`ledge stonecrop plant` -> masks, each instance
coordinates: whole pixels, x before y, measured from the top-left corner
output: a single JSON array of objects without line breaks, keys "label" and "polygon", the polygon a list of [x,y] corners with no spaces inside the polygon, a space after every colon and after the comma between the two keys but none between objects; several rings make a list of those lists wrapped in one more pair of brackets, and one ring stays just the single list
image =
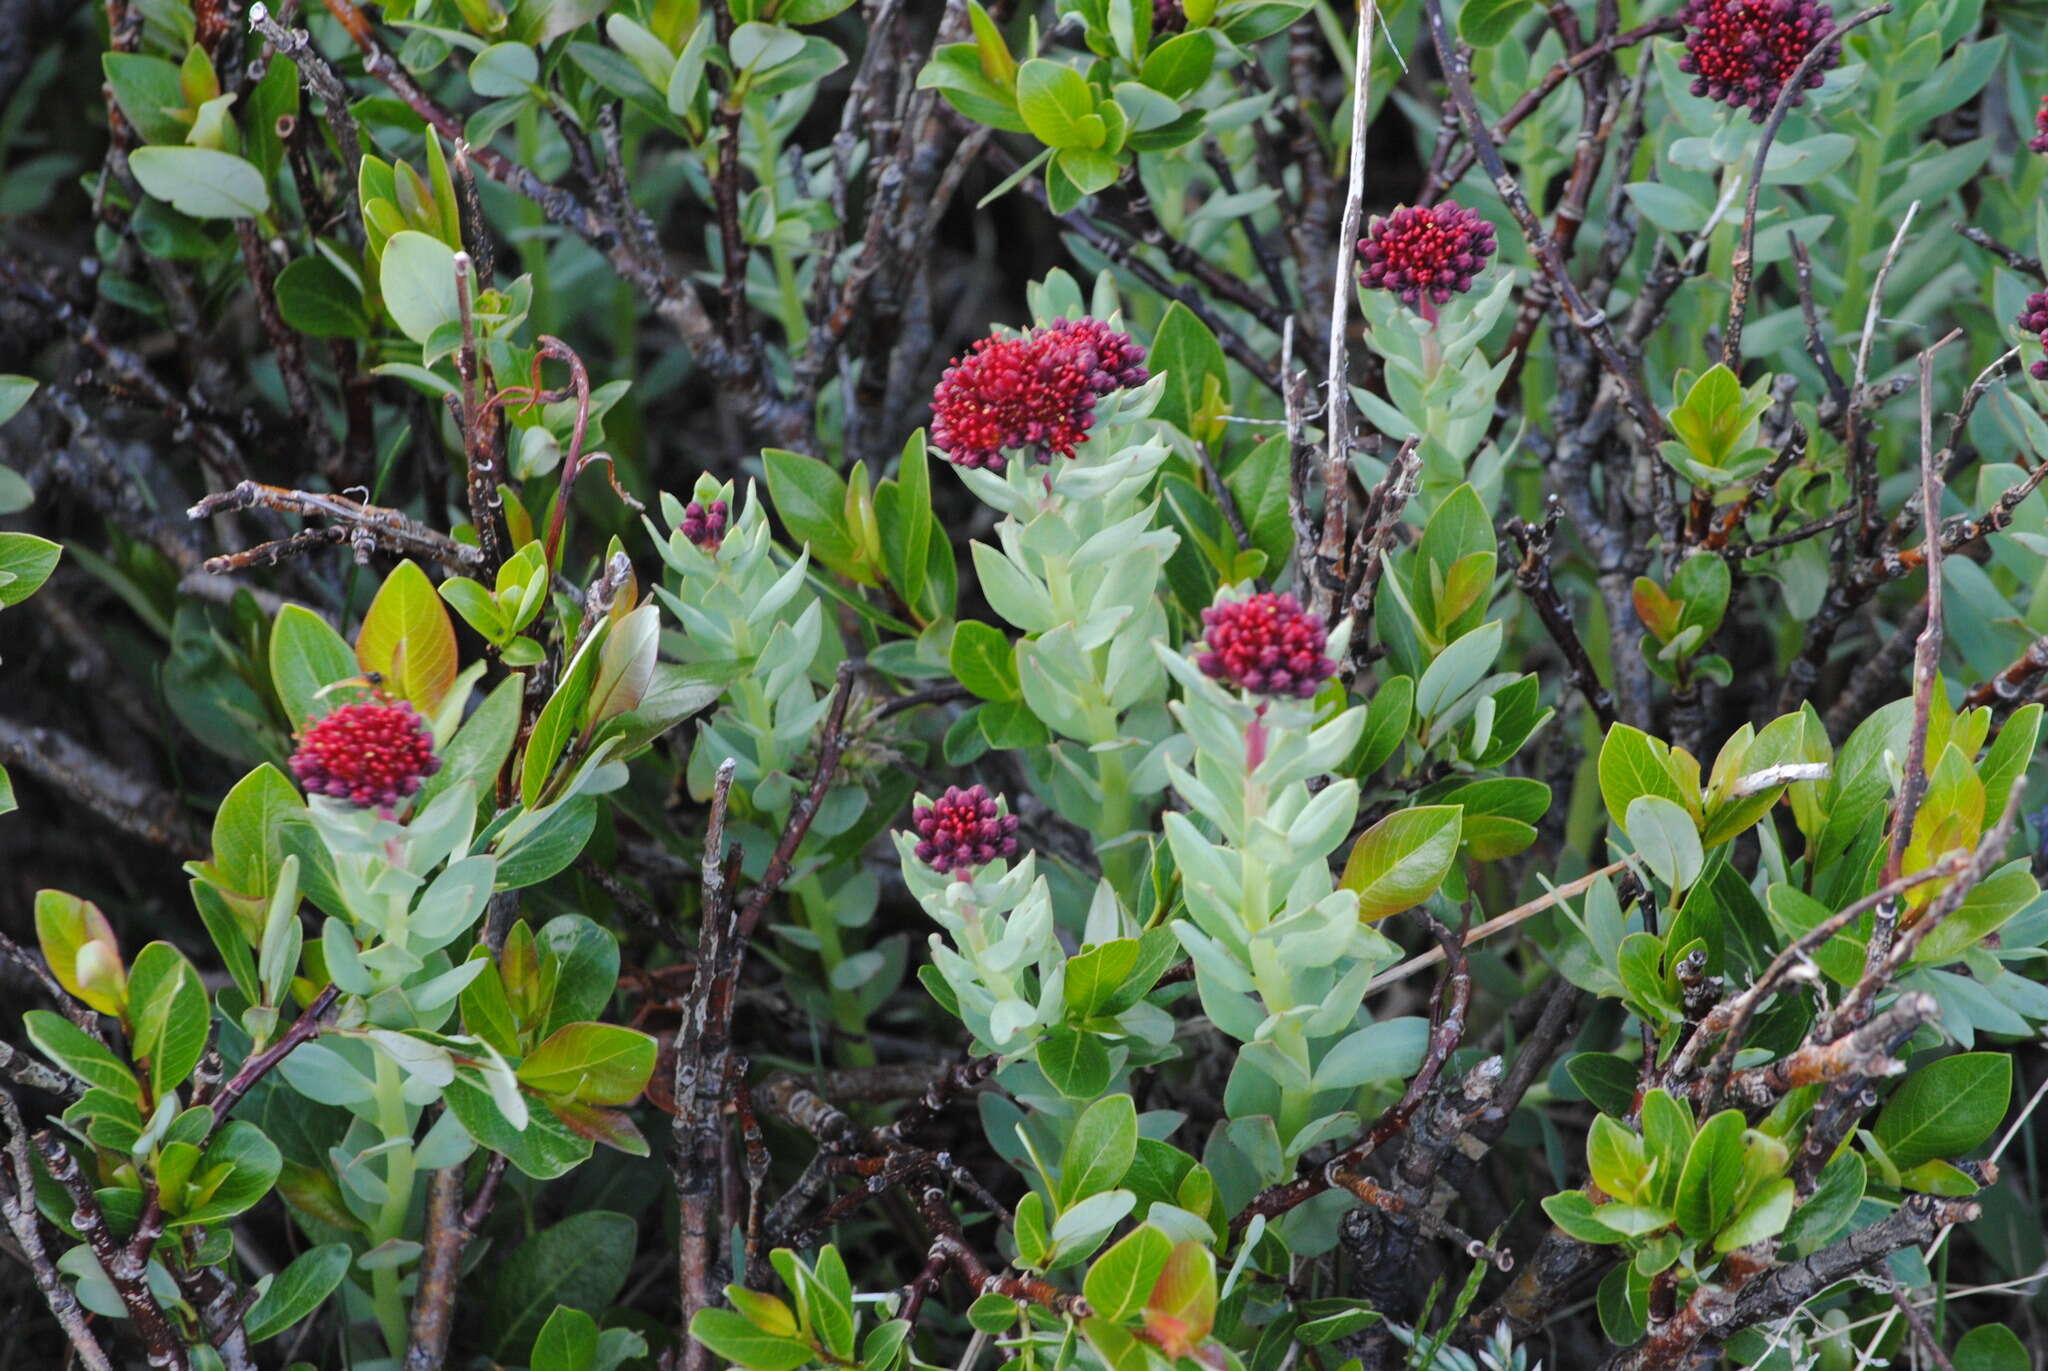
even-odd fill
[{"label": "ledge stonecrop plant", "polygon": [[[481,1154],[486,1197],[506,1167],[546,1180],[589,1157],[594,1139],[642,1156],[648,1144],[620,1107],[639,1097],[655,1064],[653,1039],[597,1020],[611,1000],[620,962],[613,938],[581,915],[487,929],[493,897],[548,879],[572,858],[556,835],[623,776],[621,761],[664,724],[645,712],[656,665],[655,609],[620,595],[611,616],[586,623],[562,680],[520,736],[525,682],[513,673],[460,717],[485,665],[459,670],[450,618],[418,567],[403,562],[373,600],[352,647],[314,615],[288,606],[272,627],[272,688],[301,725],[289,779],[268,765],[249,774],[221,803],[210,860],[190,864],[193,900],[230,976],[212,1002],[190,962],[168,942],[151,943],[125,964],[109,922],[92,904],[53,890],[37,897],[37,937],[55,983],[121,1028],[112,1041],[90,1020],[33,1010],[24,1023],[53,1065],[92,1083],[37,1145],[73,1203],[50,1214],[80,1244],[55,1258],[89,1310],[133,1321],[162,1365],[248,1360],[250,1343],[282,1334],[338,1289],[362,1301],[389,1357],[399,1360],[419,1338],[404,1283],[428,1279],[422,1188],[429,1174],[449,1175],[459,1200],[465,1162]],[[321,1243],[241,1294],[223,1271],[225,1226],[276,1189]],[[310,1151],[301,1130],[288,1155],[265,1125],[228,1116],[242,1102],[261,1119],[325,1109],[339,1130]]]},{"label": "ledge stonecrop plant", "polygon": [[[1139,870],[1145,823],[1143,811],[1166,784],[1163,763],[1170,747],[1162,705],[1164,673],[1147,646],[1168,622],[1158,587],[1179,538],[1159,524],[1154,477],[1171,452],[1146,419],[1163,388],[1162,376],[1136,390],[1112,390],[1100,398],[1086,385],[1056,399],[1088,422],[1089,440],[1049,466],[1015,462],[998,470],[963,463],[960,477],[980,500],[1001,514],[993,542],[976,541],[970,549],[976,577],[993,610],[1023,634],[1014,642],[979,625],[956,628],[951,659],[958,672],[971,655],[982,659],[961,674],[968,687],[1017,718],[1005,738],[1047,742],[1038,777],[1058,812],[1102,838],[1104,859],[1122,886]],[[1061,422],[1052,411],[1029,422]]]}]

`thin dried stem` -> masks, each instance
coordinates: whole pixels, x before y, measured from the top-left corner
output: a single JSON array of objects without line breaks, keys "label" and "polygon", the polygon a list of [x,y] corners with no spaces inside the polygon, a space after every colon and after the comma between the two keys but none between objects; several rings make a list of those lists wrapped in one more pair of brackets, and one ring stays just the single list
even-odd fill
[{"label": "thin dried stem", "polygon": [[[358,564],[366,564],[372,551],[380,550],[398,557],[422,556],[461,574],[483,565],[483,553],[413,519],[398,510],[378,506],[341,494],[318,494],[244,480],[231,489],[206,495],[187,511],[189,518],[198,520],[256,507],[299,516],[325,518],[347,529]],[[203,569],[215,573],[237,569],[235,556],[210,559]]]},{"label": "thin dried stem", "polygon": [[1353,273],[1361,222],[1365,177],[1365,147],[1370,108],[1372,55],[1377,16],[1376,0],[1359,0],[1352,84],[1352,112],[1346,193],[1339,226],[1336,261],[1333,279],[1325,383],[1325,449],[1322,467],[1324,507],[1317,580],[1308,590],[1313,611],[1327,623],[1334,618],[1343,577],[1351,423],[1348,359],[1349,312],[1355,289]]},{"label": "thin dried stem", "polygon": [[[1927,619],[1916,643],[1914,679],[1914,711],[1901,787],[1894,812],[1886,862],[1880,879],[1887,883],[1898,879],[1917,814],[1928,788],[1927,742],[1943,640],[1943,593],[1939,517],[1943,473],[1932,444],[1933,360],[1937,351],[1962,335],[1957,329],[1920,355],[1921,507],[1927,512],[1925,546],[1927,573]],[[1899,909],[1893,900],[1877,906],[1873,933],[1866,950],[1866,971],[1882,963],[1890,949]]]}]

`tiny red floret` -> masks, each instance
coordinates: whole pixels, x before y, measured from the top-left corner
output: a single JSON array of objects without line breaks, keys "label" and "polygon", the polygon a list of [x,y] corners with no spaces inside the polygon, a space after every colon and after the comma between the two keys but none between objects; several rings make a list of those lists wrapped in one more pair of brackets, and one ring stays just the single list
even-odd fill
[{"label": "tiny red floret", "polygon": [[442,766],[420,717],[409,702],[378,698],[343,706],[307,725],[289,762],[291,771],[309,795],[326,795],[359,807],[388,811],[419,790],[425,779],[435,774]]},{"label": "tiny red floret", "polygon": [[1002,470],[1008,450],[1030,449],[1038,460],[1071,456],[1092,426],[1097,399],[1116,390],[1141,385],[1149,378],[1142,351],[1130,337],[1095,319],[1066,319],[1019,337],[990,336],[977,341],[965,356],[953,359],[934,392],[932,442],[948,460],[962,467]]},{"label": "tiny red floret", "polygon": [[2031,150],[2040,153],[2048,154],[2048,96],[2044,96],[2035,117],[2037,132],[2028,145]]},{"label": "tiny red floret", "polygon": [[1475,211],[1445,200],[1427,208],[1403,206],[1387,217],[1374,219],[1358,245],[1361,284],[1366,288],[1390,290],[1411,306],[1446,304],[1454,293],[1466,292],[1496,249],[1495,229]]},{"label": "tiny red floret", "polygon": [[713,500],[708,505],[693,500],[685,509],[679,529],[690,542],[708,552],[715,552],[720,545],[728,523],[728,506],[724,500]]},{"label": "tiny red floret", "polygon": [[[2018,328],[2037,337],[2044,349],[2044,354],[2048,354],[2048,292],[2038,292],[2028,296],[2022,312],[2015,321]],[[2039,380],[2048,380],[2048,360],[2039,360],[2031,364],[2030,374]]]},{"label": "tiny red floret", "polygon": [[913,808],[912,825],[919,839],[913,854],[934,871],[967,880],[977,868],[998,859],[1016,855],[1018,817],[1000,812],[996,799],[982,785],[967,788],[951,787],[936,801]]},{"label": "tiny red floret", "polygon": [[1197,667],[1206,674],[1255,694],[1276,697],[1310,698],[1337,667],[1327,654],[1327,632],[1319,620],[1301,607],[1292,594],[1261,592],[1242,600],[1219,603],[1203,611],[1205,651],[1197,658]]},{"label": "tiny red floret", "polygon": [[[1691,93],[1749,110],[1752,121],[1763,123],[1787,82],[1824,33],[1833,33],[1833,8],[1806,0],[1688,0],[1678,16],[1684,29],[1685,53],[1679,58],[1679,69],[1694,76]],[[1827,69],[1840,63],[1842,49],[1838,38],[1826,38],[1826,51],[1804,78],[1804,87],[1819,87]],[[1803,90],[1791,99],[1794,106],[1804,102]]]}]

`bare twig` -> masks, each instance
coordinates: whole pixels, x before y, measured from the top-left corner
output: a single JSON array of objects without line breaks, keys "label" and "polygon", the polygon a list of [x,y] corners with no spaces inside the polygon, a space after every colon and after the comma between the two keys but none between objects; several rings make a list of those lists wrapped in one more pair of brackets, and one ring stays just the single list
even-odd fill
[{"label": "bare twig", "polygon": [[[483,564],[482,551],[464,545],[398,511],[337,494],[321,494],[244,481],[230,489],[205,496],[187,511],[194,521],[238,510],[261,508],[294,515],[329,519],[346,528],[358,563],[366,563],[372,550],[382,550],[394,556],[423,556],[457,572],[467,572]],[[237,558],[230,556],[210,559],[204,569],[215,573],[237,569]]]},{"label": "bare twig", "polygon": [[65,733],[0,717],[0,761],[41,779],[94,814],[129,834],[185,858],[203,855],[209,847],[203,831],[174,795],[158,790],[152,783],[120,768]]},{"label": "bare twig", "polygon": [[2040,260],[2026,255],[1993,237],[1981,227],[1967,223],[1957,223],[1954,228],[1966,240],[1999,257],[2010,268],[2039,282],[2048,282],[2048,271]]},{"label": "bare twig", "polygon": [[1803,426],[1795,423],[1790,440],[1754,478],[1744,492],[1709,529],[1701,544],[1704,550],[1721,551],[1726,548],[1733,533],[1774,489],[1783,476],[1803,460],[1807,449],[1808,436]]},{"label": "bare twig", "polygon": [[437,1169],[429,1178],[425,1230],[425,1246],[420,1260],[410,1322],[410,1339],[403,1363],[403,1371],[439,1371],[445,1365],[448,1342],[454,1326],[454,1314],[462,1255],[488,1213],[507,1163],[503,1154],[491,1153],[474,1203],[464,1206],[464,1166],[458,1165]]},{"label": "bare twig", "polygon": [[80,1363],[89,1371],[112,1371],[112,1364],[71,1289],[61,1278],[45,1246],[43,1222],[36,1204],[36,1174],[29,1150],[29,1134],[12,1096],[0,1090],[0,1145],[4,1145],[6,1168],[0,1172],[0,1212],[45,1301],[65,1333]]},{"label": "bare twig", "polygon": [[1964,697],[1963,708],[1976,708],[2014,702],[2027,691],[2035,679],[2048,670],[2048,635],[2037,639],[2014,661],[1990,679],[1972,688]]},{"label": "bare twig", "polygon": [[[497,437],[503,418],[495,405],[479,403],[479,387],[488,388],[489,377],[478,350],[472,303],[471,259],[467,252],[457,252],[452,261],[461,340],[454,356],[461,385],[460,398],[448,397],[463,443],[466,469],[465,490],[477,543],[479,569],[491,573],[504,561],[507,551],[500,533],[500,476],[496,460]],[[559,500],[553,520],[558,524],[563,512]],[[547,566],[555,566],[551,544]],[[564,462],[565,467],[574,467],[573,458]]]},{"label": "bare twig", "polygon": [[1481,164],[1518,223],[1541,270],[1548,276],[1571,320],[1623,389],[1623,402],[1641,432],[1645,446],[1652,447],[1663,438],[1663,421],[1651,401],[1635,365],[1625,359],[1614,339],[1605,311],[1592,306],[1584,297],[1557,250],[1557,246],[1535,214],[1515,178],[1508,171],[1479,111],[1470,76],[1469,60],[1450,40],[1440,0],[1426,0],[1425,11],[1431,36],[1462,123]]},{"label": "bare twig", "polygon": [[[1542,912],[1583,893],[1599,880],[1624,870],[1627,864],[1619,861],[1598,869],[1563,885],[1481,924],[1465,933],[1462,944],[1466,947],[1513,927]],[[1366,994],[1370,994],[1444,961],[1445,949],[1439,945],[1403,962],[1373,978],[1368,984]]]},{"label": "bare twig", "polygon": [[[1673,14],[1590,43],[1553,66],[1515,102],[1491,130],[1492,139],[1498,144],[1540,107],[1544,99],[1580,71],[1623,50],[1680,29],[1680,20]],[[1440,173],[1430,175],[1418,203],[1428,204],[1447,189],[1456,185],[1478,160],[1478,153],[1469,146]],[[1446,109],[1446,128],[1452,127],[1454,110]]]},{"label": "bare twig", "polygon": [[1423,1061],[1400,1098],[1383,1112],[1360,1139],[1318,1168],[1305,1162],[1295,1179],[1262,1190],[1232,1219],[1232,1232],[1240,1232],[1256,1217],[1277,1218],[1336,1185],[1335,1175],[1357,1169],[1385,1143],[1402,1132],[1418,1107],[1433,1088],[1451,1054],[1462,1040],[1473,987],[1460,935],[1424,913],[1422,918],[1449,964],[1437,991],[1436,1008]]},{"label": "bare twig", "polygon": [[[1888,882],[1898,879],[1917,814],[1928,787],[1927,740],[1943,640],[1943,602],[1939,518],[1943,474],[1932,445],[1932,371],[1934,354],[1962,334],[1958,329],[1920,354],[1921,505],[1926,512],[1927,620],[1916,644],[1914,680],[1914,711],[1900,791],[1893,813],[1893,825],[1881,881]],[[1866,956],[1866,971],[1880,965],[1890,950],[1899,910],[1896,900],[1878,905]]]},{"label": "bare twig", "polygon": [[1348,668],[1354,674],[1365,666],[1371,646],[1366,628],[1386,565],[1387,554],[1392,550],[1402,524],[1402,516],[1418,485],[1420,473],[1419,436],[1405,438],[1382,479],[1370,493],[1359,521],[1352,550],[1345,601],[1352,626]]},{"label": "bare twig", "polygon": [[276,1042],[245,1060],[233,1076],[210,1098],[197,1102],[207,1104],[215,1115],[211,1131],[216,1131],[226,1122],[234,1107],[258,1081],[298,1046],[316,1036],[324,1028],[327,1013],[340,995],[338,986],[327,985],[308,1005]]},{"label": "bare twig", "polygon": [[[736,977],[739,939],[733,916],[733,882],[737,874],[737,851],[728,854],[725,836],[727,809],[737,762],[727,758],[716,771],[701,865],[702,894],[696,978],[676,1045],[672,1095],[676,1111],[674,1170],[680,1208],[678,1264],[683,1328],[702,1310],[713,1306],[714,1210],[719,1188],[725,1055],[729,1049],[732,980]],[[712,1362],[710,1351],[689,1338],[684,1355],[684,1371],[707,1371]]]},{"label": "bare twig", "polygon": [[1954,1363],[1943,1349],[1924,1316],[1907,1296],[1895,1277],[1889,1280],[1887,1292],[1898,1312],[1904,1317],[1915,1340],[1938,1371],[1956,1371]]},{"label": "bare twig", "polygon": [[161,1371],[189,1371],[191,1363],[186,1347],[147,1281],[145,1259],[116,1241],[92,1185],[67,1147],[52,1131],[37,1132],[34,1141],[52,1178],[68,1193],[74,1207],[72,1221],[118,1294],[146,1345],[148,1365]]},{"label": "bare twig", "polygon": [[1867,435],[1860,421],[1861,398],[1865,395],[1871,349],[1877,333],[1884,289],[1920,207],[1918,199],[1909,204],[1873,282],[1856,357],[1850,403],[1844,417],[1850,449],[1851,474],[1858,508],[1858,535],[1853,544],[1858,552],[1868,554],[1877,531],[1877,475],[1867,450]]},{"label": "bare twig", "polygon": [[1547,498],[1544,522],[1534,525],[1513,518],[1505,528],[1522,553],[1514,571],[1516,583],[1534,607],[1549,636],[1564,657],[1573,682],[1597,718],[1603,731],[1617,721],[1614,697],[1602,681],[1577,630],[1570,605],[1559,592],[1552,577],[1551,554],[1556,528],[1564,504],[1554,492]]},{"label": "bare twig", "polygon": [[1347,367],[1349,310],[1354,292],[1353,269],[1362,213],[1374,33],[1378,14],[1375,0],[1360,0],[1352,85],[1352,113],[1346,193],[1340,222],[1332,293],[1325,385],[1325,448],[1322,476],[1324,502],[1322,534],[1318,555],[1318,577],[1304,589],[1315,614],[1325,622],[1333,620],[1343,576],[1351,422],[1351,402]]},{"label": "bare twig", "polygon": [[1875,907],[1919,885],[1961,870],[1963,858],[1953,857],[1878,888],[1814,925],[1781,950],[1743,993],[1715,1007],[1691,1037],[1675,1053],[1666,1074],[1668,1080],[1683,1081],[1690,1076],[1699,1057],[1713,1038],[1721,1036],[1721,1045],[1707,1071],[1708,1088],[1705,1097],[1711,1103],[1719,1093],[1715,1082],[1726,1079],[1750,1021],[1773,992],[1799,967],[1806,965],[1816,949]]},{"label": "bare twig", "polygon": [[918,1211],[933,1231],[932,1252],[943,1256],[977,1294],[992,1293],[1038,1305],[1054,1313],[1080,1320],[1093,1312],[1084,1298],[1058,1289],[1037,1278],[994,1274],[966,1242],[941,1190],[927,1186],[917,1196]]},{"label": "bare twig", "polygon": [[834,697],[821,728],[817,767],[810,787],[795,803],[759,884],[751,892],[736,922],[736,934],[742,942],[752,935],[768,904],[788,878],[796,854],[834,778],[847,740],[843,724],[856,679],[856,663],[850,660],[840,666]]},{"label": "bare twig", "polygon": [[1848,1276],[1877,1264],[1892,1253],[1936,1238],[1952,1225],[1972,1221],[1982,1212],[1976,1201],[1913,1194],[1888,1216],[1792,1263],[1778,1267],[1748,1286],[1737,1299],[1726,1329],[1730,1331],[1783,1317]]},{"label": "bare twig", "polygon": [[249,8],[250,27],[260,32],[277,52],[295,61],[307,90],[325,106],[324,117],[333,130],[350,186],[357,181],[361,156],[361,142],[347,88],[303,29],[285,29],[271,15],[265,4],[255,3]]},{"label": "bare twig", "polygon": [[1787,233],[1796,263],[1796,278],[1803,316],[1806,327],[1805,342],[1807,353],[1821,373],[1829,395],[1829,401],[1839,414],[1846,414],[1850,401],[1849,392],[1821,335],[1821,327],[1814,293],[1810,253],[1797,235]]}]

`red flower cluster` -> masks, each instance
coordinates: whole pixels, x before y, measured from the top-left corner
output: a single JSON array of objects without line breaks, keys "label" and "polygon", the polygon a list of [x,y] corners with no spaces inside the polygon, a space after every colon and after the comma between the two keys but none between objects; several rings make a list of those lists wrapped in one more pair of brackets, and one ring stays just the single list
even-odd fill
[{"label": "red flower cluster", "polygon": [[1071,455],[1092,426],[1095,404],[1102,395],[1143,384],[1148,378],[1143,351],[1130,337],[1094,319],[1064,319],[1020,337],[989,336],[978,341],[963,358],[954,358],[934,392],[932,442],[951,462],[967,468],[1003,469],[1007,449],[1031,448],[1039,460]]},{"label": "red flower cluster", "polygon": [[2038,153],[2048,153],[2048,96],[2044,96],[2035,118],[2038,133],[2029,142],[2029,148]]},{"label": "red flower cluster", "polygon": [[[2035,335],[2043,345],[2044,353],[2048,353],[2048,292],[2037,292],[2028,297],[2022,312],[2015,322],[2021,330]],[[2033,362],[2030,368],[2030,374],[2039,380],[2048,380],[2048,360]]]},{"label": "red flower cluster", "polygon": [[1016,855],[1018,817],[1000,813],[996,801],[982,785],[969,788],[951,787],[936,801],[913,808],[912,825],[920,840],[913,854],[933,870],[965,881],[980,865]]},{"label": "red flower cluster", "polygon": [[[1684,28],[1685,53],[1679,59],[1680,70],[1695,76],[1691,93],[1749,110],[1752,121],[1763,123],[1786,83],[1823,34],[1833,31],[1832,8],[1809,0],[1688,0],[1678,16]],[[1803,80],[1808,88],[1822,84],[1825,70],[1841,61],[1841,43],[1829,37],[1824,55]],[[1792,105],[1803,103],[1803,91],[1793,97]]]},{"label": "red flower cluster", "polygon": [[713,500],[708,506],[694,500],[686,507],[679,529],[689,541],[708,552],[714,552],[718,549],[728,522],[728,506],[724,500]]},{"label": "red flower cluster", "polygon": [[342,799],[359,808],[376,807],[387,811],[418,791],[425,779],[435,774],[442,765],[412,704],[378,696],[368,701],[344,706],[311,723],[300,735],[300,746],[289,760],[290,769],[308,793]]},{"label": "red flower cluster", "polygon": [[1374,219],[1358,245],[1361,283],[1365,288],[1390,290],[1410,305],[1446,304],[1453,294],[1469,290],[1475,277],[1496,249],[1494,228],[1476,212],[1446,200],[1428,208],[1403,206],[1387,217]]},{"label": "red flower cluster", "polygon": [[1289,594],[1262,592],[1239,601],[1220,603],[1203,611],[1205,651],[1197,659],[1197,667],[1207,675],[1256,694],[1277,697],[1309,698],[1337,667],[1327,654],[1327,634],[1324,626]]}]

